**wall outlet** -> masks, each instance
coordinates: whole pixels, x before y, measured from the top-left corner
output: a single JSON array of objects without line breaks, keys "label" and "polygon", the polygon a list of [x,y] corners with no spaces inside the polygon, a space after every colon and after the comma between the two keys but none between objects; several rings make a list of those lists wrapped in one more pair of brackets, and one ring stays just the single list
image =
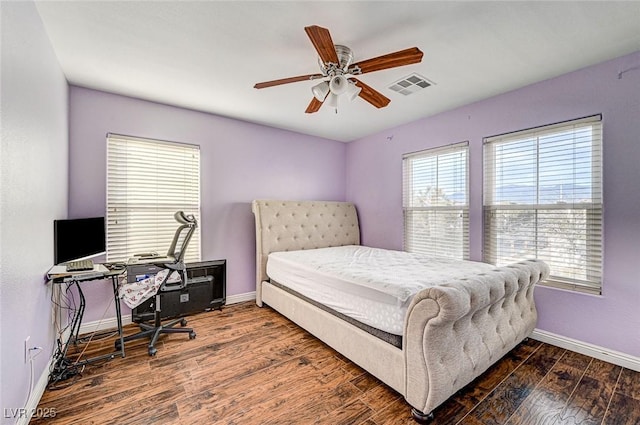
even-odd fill
[{"label": "wall outlet", "polygon": [[30,336],[27,336],[24,341],[24,363],[27,364],[29,359],[29,344]]}]

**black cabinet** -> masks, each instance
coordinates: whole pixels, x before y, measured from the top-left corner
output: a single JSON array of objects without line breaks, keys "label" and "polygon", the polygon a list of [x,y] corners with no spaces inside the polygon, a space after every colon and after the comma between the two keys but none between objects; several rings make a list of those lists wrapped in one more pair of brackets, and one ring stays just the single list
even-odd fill
[{"label": "black cabinet", "polygon": [[[214,309],[221,309],[226,301],[226,260],[217,260],[186,264],[188,285],[184,289],[168,292],[161,292],[160,301],[161,315],[162,319],[182,316]],[[127,278],[128,282],[134,282],[138,279],[155,275],[162,268],[152,265],[139,264],[127,266]],[[152,320],[155,308],[155,297],[152,297],[132,310],[132,321],[137,322]]]}]

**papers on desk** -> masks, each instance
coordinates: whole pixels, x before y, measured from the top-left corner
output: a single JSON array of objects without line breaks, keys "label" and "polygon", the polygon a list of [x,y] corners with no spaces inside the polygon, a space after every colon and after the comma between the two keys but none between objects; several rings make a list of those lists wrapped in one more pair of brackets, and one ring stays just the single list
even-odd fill
[{"label": "papers on desk", "polygon": [[61,279],[68,280],[82,280],[98,278],[103,276],[110,271],[102,264],[94,264],[94,268],[91,270],[68,272],[65,264],[53,266],[47,273],[47,280]]},{"label": "papers on desk", "polygon": [[127,265],[150,264],[176,263],[175,262],[175,258],[171,257],[163,256],[145,256],[147,257],[139,256],[128,258]]}]

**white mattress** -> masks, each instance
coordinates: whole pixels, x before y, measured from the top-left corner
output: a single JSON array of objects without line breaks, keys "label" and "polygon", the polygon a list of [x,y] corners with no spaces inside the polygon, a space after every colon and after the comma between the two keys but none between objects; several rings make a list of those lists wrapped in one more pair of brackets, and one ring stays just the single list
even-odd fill
[{"label": "white mattress", "polygon": [[405,315],[412,298],[420,290],[466,276],[493,269],[495,267],[485,263],[421,256],[406,252],[351,245],[349,246],[271,253],[267,262],[267,275],[273,280],[309,298],[372,327],[397,335],[402,335]]}]

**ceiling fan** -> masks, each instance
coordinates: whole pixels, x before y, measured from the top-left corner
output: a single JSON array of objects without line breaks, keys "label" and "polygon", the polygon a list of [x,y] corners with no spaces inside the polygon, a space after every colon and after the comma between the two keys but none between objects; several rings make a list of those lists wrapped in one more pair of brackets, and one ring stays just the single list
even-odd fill
[{"label": "ceiling fan", "polygon": [[305,112],[315,114],[325,102],[330,106],[336,108],[338,97],[343,95],[352,100],[358,96],[378,108],[386,107],[391,100],[353,76],[386,69],[422,62],[423,52],[416,47],[410,48],[359,62],[352,63],[353,54],[350,48],[342,45],[334,45],[328,29],[313,25],[305,27],[305,31],[313,44],[319,56],[320,73],[304,75],[259,83],[255,84],[253,88],[260,89],[295,82],[322,79],[323,81],[312,88],[313,97]]}]

